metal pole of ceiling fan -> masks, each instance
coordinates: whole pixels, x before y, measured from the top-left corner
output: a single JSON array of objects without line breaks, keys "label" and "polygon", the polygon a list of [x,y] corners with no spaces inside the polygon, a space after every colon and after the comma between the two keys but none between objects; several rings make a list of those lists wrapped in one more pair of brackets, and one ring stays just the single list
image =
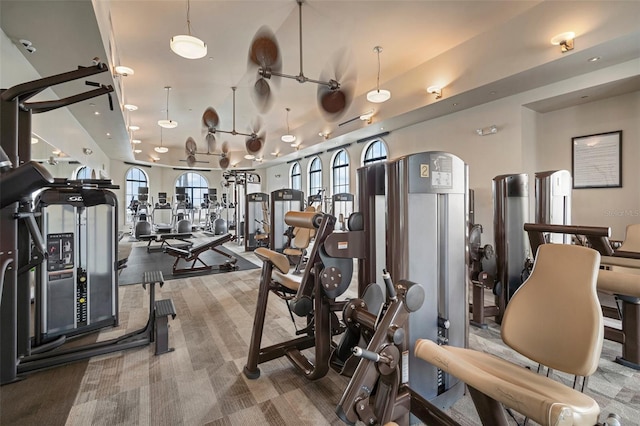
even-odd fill
[{"label": "metal pole of ceiling fan", "polygon": [[307,80],[303,73],[303,59],[302,36],[302,0],[298,0],[299,12],[299,48],[300,72],[298,80],[301,84]]},{"label": "metal pole of ceiling fan", "polygon": [[235,121],[236,116],[235,115],[235,99],[236,87],[232,87],[233,95],[233,129],[232,134],[234,135],[236,134]]}]

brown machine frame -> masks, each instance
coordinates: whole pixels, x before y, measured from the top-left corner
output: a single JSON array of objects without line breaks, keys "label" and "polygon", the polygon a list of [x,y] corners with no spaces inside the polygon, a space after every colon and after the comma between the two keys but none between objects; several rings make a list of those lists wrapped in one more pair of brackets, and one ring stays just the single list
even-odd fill
[{"label": "brown machine frame", "polygon": [[[321,275],[333,275],[337,271],[325,270],[326,256],[323,252],[325,241],[335,228],[336,218],[331,215],[306,212],[296,212],[297,223],[286,223],[292,226],[313,226],[318,229],[315,242],[297,292],[288,289],[272,280],[273,264],[270,260],[257,254],[263,260],[263,264],[252,333],[247,361],[243,371],[248,379],[257,379],[260,375],[258,364],[285,356],[309,379],[314,380],[325,376],[329,370],[331,353],[335,346],[332,337],[343,332],[344,328],[338,321],[335,312],[343,310],[345,301],[337,302],[331,292],[322,281]],[[269,296],[272,291],[288,302],[292,312],[301,317],[307,317],[307,326],[298,333],[305,335],[261,349],[261,344]],[[313,362],[302,353],[303,349],[315,348]]]}]

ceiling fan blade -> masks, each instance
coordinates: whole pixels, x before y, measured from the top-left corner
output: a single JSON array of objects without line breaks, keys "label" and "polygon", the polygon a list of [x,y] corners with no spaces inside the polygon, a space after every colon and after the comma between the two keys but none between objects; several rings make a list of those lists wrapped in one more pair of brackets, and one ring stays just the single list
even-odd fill
[{"label": "ceiling fan blade", "polygon": [[195,141],[192,137],[188,137],[185,143],[185,153],[189,156],[193,156],[196,154],[197,150],[197,146]]},{"label": "ceiling fan blade", "polygon": [[348,109],[352,101],[356,83],[357,77],[355,73],[350,67],[350,57],[345,49],[342,49],[333,55],[325,69],[321,74],[321,81],[335,82],[339,87],[338,89],[333,89],[325,85],[318,85],[317,98],[320,109],[327,120],[334,121],[342,116]]},{"label": "ceiling fan blade", "polygon": [[216,146],[216,141],[215,134],[210,132],[208,132],[205,138],[207,143],[207,153],[211,153],[215,152]]},{"label": "ceiling fan blade", "polygon": [[229,151],[228,141],[224,141],[221,148],[222,153],[226,155]]},{"label": "ceiling fan blade", "polygon": [[193,167],[194,166],[196,162],[196,158],[195,155],[188,155],[186,160],[189,167]]},{"label": "ceiling fan blade", "polygon": [[219,122],[219,117],[217,113],[214,108],[209,107],[203,112],[202,120],[203,126],[211,131],[213,129],[214,131]]},{"label": "ceiling fan blade", "polygon": [[230,163],[230,162],[229,158],[225,157],[222,157],[220,160],[219,164],[222,169],[226,169],[229,167]]},{"label": "ceiling fan blade", "polygon": [[256,81],[254,85],[254,89],[251,93],[252,100],[260,112],[263,113],[267,112],[273,104],[273,100],[271,95],[271,91],[270,84],[265,78],[259,77]]},{"label": "ceiling fan blade", "polygon": [[249,60],[256,65],[265,68],[271,68],[275,66],[279,66],[280,56],[278,43],[274,34],[267,26],[263,26],[255,34],[250,46],[249,55]]},{"label": "ceiling fan blade", "polygon": [[254,155],[262,150],[262,149],[264,145],[264,138],[258,135],[247,138],[245,145],[248,153]]}]

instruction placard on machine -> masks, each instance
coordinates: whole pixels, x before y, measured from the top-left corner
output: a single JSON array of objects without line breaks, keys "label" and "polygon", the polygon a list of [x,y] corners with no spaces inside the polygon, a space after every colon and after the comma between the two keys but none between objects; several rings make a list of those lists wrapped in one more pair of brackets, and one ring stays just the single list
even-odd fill
[{"label": "instruction placard on machine", "polygon": [[51,281],[72,277],[74,268],[74,248],[73,246],[74,234],[72,233],[47,234],[47,269],[50,282]]}]

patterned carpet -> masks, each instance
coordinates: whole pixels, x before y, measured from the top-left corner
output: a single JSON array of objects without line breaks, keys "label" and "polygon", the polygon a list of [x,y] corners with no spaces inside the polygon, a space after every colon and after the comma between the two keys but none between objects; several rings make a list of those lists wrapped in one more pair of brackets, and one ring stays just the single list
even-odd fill
[{"label": "patterned carpet", "polygon": [[[308,381],[284,358],[261,364],[262,376],[256,380],[248,380],[241,372],[245,364],[253,320],[260,270],[248,270],[208,276],[182,278],[167,282],[158,292],[157,298],[172,298],[178,314],[175,320],[170,320],[169,343],[176,351],[154,357],[154,348],[150,347],[94,358],[88,362],[77,391],[71,391],[63,397],[73,403],[68,414],[56,413],[61,421],[39,409],[38,416],[23,417],[11,411],[19,408],[5,405],[5,396],[13,385],[3,387],[3,404],[0,423],[32,424],[104,425],[343,425],[333,412],[348,380],[331,371],[325,378],[312,382]],[[615,412],[622,416],[624,425],[640,425],[640,372],[623,367],[610,361],[620,354],[620,345],[606,341],[598,372],[590,379],[588,393],[600,404],[603,414]],[[145,302],[147,296],[140,285],[121,287],[121,323],[119,328],[100,333],[100,339],[107,339],[143,326],[148,315]],[[292,324],[284,302],[270,296],[263,346],[292,337]],[[498,327],[493,325],[487,330],[470,329],[470,345],[474,348],[495,353],[528,365],[500,342]],[[32,407],[45,405],[48,398],[65,391],[56,386],[55,378],[49,378],[38,395],[28,392],[13,396],[23,402],[25,413]],[[450,415],[463,425],[477,425],[479,420],[467,395],[449,410]],[[36,375],[24,381],[38,380]]]}]

